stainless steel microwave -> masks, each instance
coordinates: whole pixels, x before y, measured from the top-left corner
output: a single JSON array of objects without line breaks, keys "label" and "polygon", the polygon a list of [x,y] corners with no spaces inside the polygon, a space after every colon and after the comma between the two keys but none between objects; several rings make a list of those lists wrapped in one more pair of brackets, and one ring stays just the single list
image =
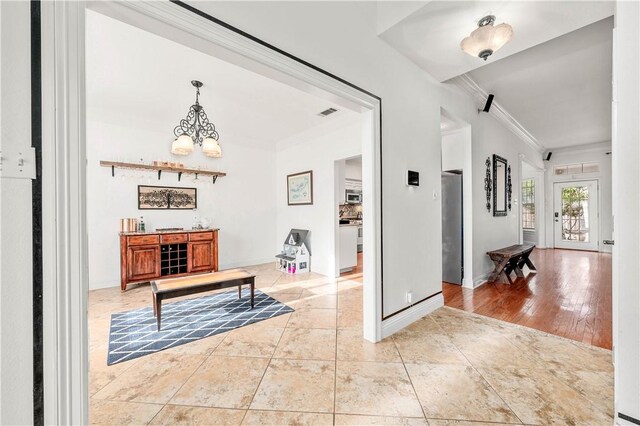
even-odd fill
[{"label": "stainless steel microwave", "polygon": [[346,190],[346,193],[345,200],[347,204],[361,204],[362,202],[362,192],[360,191]]}]

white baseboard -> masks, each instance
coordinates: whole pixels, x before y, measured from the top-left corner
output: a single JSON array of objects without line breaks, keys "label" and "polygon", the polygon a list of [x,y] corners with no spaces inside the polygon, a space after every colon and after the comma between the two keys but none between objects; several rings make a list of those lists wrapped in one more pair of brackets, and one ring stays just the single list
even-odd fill
[{"label": "white baseboard", "polygon": [[219,270],[229,269],[252,266],[256,265],[260,265],[268,263],[274,263],[274,270],[275,268],[275,256],[267,258],[256,259],[250,260],[245,260],[237,262],[232,262],[219,265]]},{"label": "white baseboard", "polygon": [[444,306],[444,297],[441,293],[423,302],[412,307],[382,322],[382,338],[385,338],[404,328],[428,314],[441,307]]},{"label": "white baseboard", "polygon": [[477,288],[487,283],[489,274],[487,273],[480,276],[474,278],[473,283],[473,289]]},{"label": "white baseboard", "polygon": [[472,279],[468,278],[463,278],[462,283],[462,285],[463,287],[473,289],[474,287],[474,283]]}]

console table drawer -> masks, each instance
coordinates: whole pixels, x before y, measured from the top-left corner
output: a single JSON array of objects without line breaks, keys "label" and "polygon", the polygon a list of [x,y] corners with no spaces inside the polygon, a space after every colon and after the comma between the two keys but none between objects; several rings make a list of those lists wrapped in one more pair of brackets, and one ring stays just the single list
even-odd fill
[{"label": "console table drawer", "polygon": [[188,241],[188,237],[186,233],[184,234],[173,234],[161,235],[161,243],[165,244],[166,243],[171,243],[169,244],[178,243],[184,243]]},{"label": "console table drawer", "polygon": [[158,244],[159,242],[159,235],[144,235],[142,236],[132,236],[128,237],[128,244],[131,245],[143,245]]},{"label": "console table drawer", "polygon": [[209,231],[211,232],[202,232],[192,233],[189,235],[190,239],[190,241],[203,241],[212,240],[213,238],[213,232]]}]

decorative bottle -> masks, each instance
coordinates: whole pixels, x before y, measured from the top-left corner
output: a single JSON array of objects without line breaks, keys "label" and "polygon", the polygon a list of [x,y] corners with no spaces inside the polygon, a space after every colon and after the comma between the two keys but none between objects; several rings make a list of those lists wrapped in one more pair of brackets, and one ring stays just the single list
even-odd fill
[{"label": "decorative bottle", "polygon": [[143,218],[143,216],[140,217],[139,226],[139,231],[141,232],[145,232],[145,224]]}]

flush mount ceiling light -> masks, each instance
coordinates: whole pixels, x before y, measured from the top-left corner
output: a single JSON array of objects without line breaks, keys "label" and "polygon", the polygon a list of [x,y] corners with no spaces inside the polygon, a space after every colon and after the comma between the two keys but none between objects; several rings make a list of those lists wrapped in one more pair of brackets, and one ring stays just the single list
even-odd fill
[{"label": "flush mount ceiling light", "polygon": [[199,97],[200,93],[199,88],[203,86],[202,82],[194,80],[190,82],[196,89],[196,96],[195,103],[190,108],[186,117],[180,121],[179,125],[174,128],[174,134],[176,137],[172,144],[171,149],[172,154],[179,155],[188,155],[193,152],[195,143],[202,146],[203,152],[206,156],[218,158],[222,156],[221,148],[218,142],[219,136],[214,126],[208,119],[203,107],[199,103]]},{"label": "flush mount ceiling light", "polygon": [[492,15],[488,15],[478,21],[478,28],[473,31],[470,35],[462,40],[460,44],[462,50],[472,56],[480,57],[486,61],[488,57],[506,44],[513,37],[513,29],[509,24],[503,23],[496,26],[493,25],[496,18]]}]

